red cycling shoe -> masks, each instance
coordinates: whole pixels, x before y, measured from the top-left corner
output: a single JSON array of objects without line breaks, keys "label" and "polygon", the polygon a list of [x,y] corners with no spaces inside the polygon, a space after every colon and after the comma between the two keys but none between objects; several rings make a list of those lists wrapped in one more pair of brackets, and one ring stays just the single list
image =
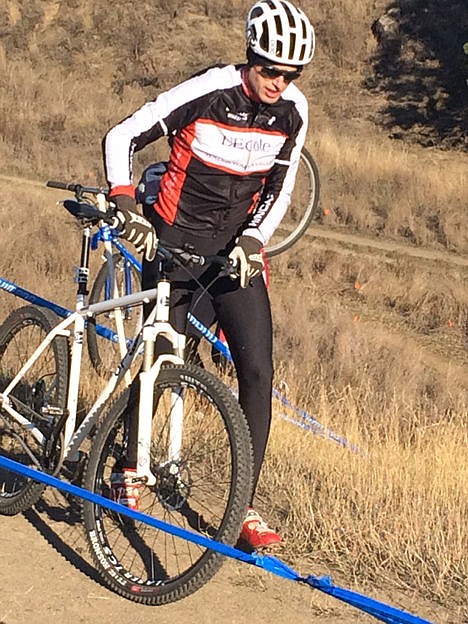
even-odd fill
[{"label": "red cycling shoe", "polygon": [[261,549],[278,545],[283,541],[280,535],[270,528],[262,518],[253,508],[249,508],[245,519],[243,523],[240,535],[240,539],[247,543],[253,550]]},{"label": "red cycling shoe", "polygon": [[113,472],[110,477],[111,489],[111,496],[113,501],[121,504],[133,510],[138,511],[139,509],[140,495],[140,490],[143,484],[141,479],[136,476],[136,470],[132,469],[125,469],[121,472]]}]

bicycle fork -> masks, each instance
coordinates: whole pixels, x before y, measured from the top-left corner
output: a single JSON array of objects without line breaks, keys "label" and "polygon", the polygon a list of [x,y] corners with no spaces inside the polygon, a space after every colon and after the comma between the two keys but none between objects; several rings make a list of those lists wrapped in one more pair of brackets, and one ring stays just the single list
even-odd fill
[{"label": "bicycle fork", "polygon": [[[184,364],[183,356],[185,344],[185,336],[177,332],[169,322],[169,307],[170,283],[164,279],[158,282],[157,287],[156,316],[155,322],[144,326],[142,332],[144,351],[143,366],[139,375],[140,383],[140,395],[138,415],[137,477],[144,479],[149,486],[156,484],[156,478],[151,469],[151,439],[153,412],[154,385],[163,363]],[[183,389],[179,388],[172,391],[170,411],[169,436],[166,464],[176,462],[180,457],[182,445],[183,417]],[[163,336],[173,345],[173,354],[166,353],[159,355],[154,361],[154,352],[156,340],[159,335]]]}]

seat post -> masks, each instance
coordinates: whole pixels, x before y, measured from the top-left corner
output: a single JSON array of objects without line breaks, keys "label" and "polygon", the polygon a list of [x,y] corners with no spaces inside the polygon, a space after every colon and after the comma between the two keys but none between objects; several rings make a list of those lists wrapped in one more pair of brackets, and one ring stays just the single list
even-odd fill
[{"label": "seat post", "polygon": [[76,270],[76,276],[75,280],[78,284],[77,293],[77,309],[79,309],[86,304],[86,298],[89,293],[88,288],[89,266],[91,231],[91,226],[86,224],[83,228],[81,250],[80,265]]}]

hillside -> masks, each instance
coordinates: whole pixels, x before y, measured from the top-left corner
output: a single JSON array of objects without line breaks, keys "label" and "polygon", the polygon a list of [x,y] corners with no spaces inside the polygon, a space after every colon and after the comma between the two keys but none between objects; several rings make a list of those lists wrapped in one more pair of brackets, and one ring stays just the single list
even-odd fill
[{"label": "hillside", "polygon": [[[310,126],[306,144],[320,167],[321,215],[306,237],[288,252],[272,260],[271,296],[275,326],[275,385],[285,390],[287,398],[369,453],[367,462],[282,420],[282,408],[276,401],[272,437],[261,485],[261,502],[287,537],[289,560],[338,574],[344,585],[373,593],[377,588],[383,601],[406,594],[400,603],[430,619],[432,606],[439,622],[458,624],[466,621],[468,478],[466,462],[468,403],[468,230],[465,216],[468,203],[466,122],[467,70],[462,44],[468,39],[466,2],[426,0],[302,0],[317,30],[317,55],[298,83],[310,100]],[[243,22],[249,0],[139,0],[138,5],[122,0],[4,0],[0,17],[0,197],[1,241],[0,275],[67,305],[74,301],[70,273],[78,242],[69,222],[53,204],[63,195],[43,188],[45,179],[60,179],[97,185],[105,183],[101,158],[101,139],[112,125],[163,90],[205,66],[244,59]],[[138,155],[136,170],[162,156],[168,148],[161,142]],[[337,621],[339,610],[313,602],[318,621]],[[0,296],[0,315],[19,302]],[[390,16],[389,30],[383,34],[378,19]],[[6,624],[21,622],[9,615]],[[52,519],[41,509],[44,523]]]},{"label": "hillside", "polygon": [[[378,42],[371,26],[396,3],[346,0],[340,7],[329,0],[317,3],[303,2],[317,29],[317,51],[313,62],[299,83],[310,99],[311,117],[308,145],[320,166],[328,225],[341,225],[409,239],[413,243],[439,242],[445,237],[445,245],[465,248],[465,241],[453,241],[456,216],[464,208],[464,197],[458,185],[466,164],[466,134],[462,112],[466,96],[463,46],[467,20],[463,2],[450,2],[450,11],[435,1],[406,0],[399,3],[398,36]],[[38,179],[56,177],[104,181],[101,157],[101,139],[110,127],[160,91],[209,64],[244,59],[243,17],[250,3],[244,0],[210,2],[140,2],[137,13],[126,1],[114,0],[110,20],[107,1],[77,2],[8,0],[2,18],[0,48],[2,95],[0,99],[1,153],[4,173],[17,173]],[[409,168],[414,167],[415,176],[424,174],[423,162],[433,166],[434,173],[450,168],[440,205],[432,192],[421,189],[411,210],[396,205]],[[395,152],[393,167],[367,177],[369,168]],[[162,142],[142,156],[146,163],[165,151]],[[457,150],[451,160],[447,147]],[[388,214],[396,209],[404,214]],[[418,144],[429,148],[419,151]]]}]

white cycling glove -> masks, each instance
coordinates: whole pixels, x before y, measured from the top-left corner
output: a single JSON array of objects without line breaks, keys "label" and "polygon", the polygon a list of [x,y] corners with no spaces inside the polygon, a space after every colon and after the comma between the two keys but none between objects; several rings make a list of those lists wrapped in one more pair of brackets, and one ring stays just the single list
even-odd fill
[{"label": "white cycling glove", "polygon": [[111,226],[119,231],[119,235],[126,240],[134,244],[138,253],[144,253],[146,260],[151,261],[155,258],[158,244],[158,240],[156,232],[152,224],[144,217],[136,212],[136,205],[135,200],[128,196],[124,195],[117,195],[111,198],[115,205],[115,213],[114,220]]},{"label": "white cycling glove", "polygon": [[245,288],[252,278],[262,274],[264,268],[263,259],[261,252],[262,247],[262,243],[255,238],[250,236],[242,235],[236,240],[236,244],[229,256],[237,269],[239,276],[241,288]]}]

